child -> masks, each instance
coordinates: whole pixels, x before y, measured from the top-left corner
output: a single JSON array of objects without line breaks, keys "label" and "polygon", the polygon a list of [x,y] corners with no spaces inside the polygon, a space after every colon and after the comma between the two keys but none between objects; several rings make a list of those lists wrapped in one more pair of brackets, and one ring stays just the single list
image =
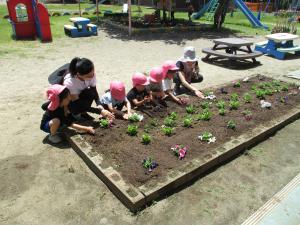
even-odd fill
[{"label": "child", "polygon": [[69,111],[68,108],[71,98],[69,89],[62,85],[54,84],[47,90],[47,97],[49,101],[43,104],[42,109],[46,111],[43,115],[41,122],[40,129],[50,134],[48,138],[50,142],[55,144],[60,143],[62,139],[57,133],[58,129],[63,125],[70,126],[75,129],[84,131],[92,134],[96,133],[92,127],[83,126],[73,123],[75,119]]},{"label": "child", "polygon": [[151,102],[152,97],[151,97],[149,92],[146,89],[147,85],[149,84],[149,80],[148,79],[144,74],[140,73],[135,73],[132,77],[133,88],[129,91],[127,95],[127,99],[129,100],[133,107],[138,107],[143,106],[150,102]]},{"label": "child", "polygon": [[[105,93],[100,99],[100,101],[103,107],[108,110],[114,114],[127,120],[128,118],[131,114],[131,106],[129,101],[127,100],[125,92],[125,86],[122,82],[116,81],[112,81],[110,84],[110,90]],[[127,114],[121,111],[123,109],[124,105],[126,105],[127,110]]]},{"label": "child", "polygon": [[[90,60],[85,58],[81,58],[75,57],[71,62],[69,66],[69,73],[64,76],[63,83],[70,91],[71,95],[71,100],[69,107],[71,113],[75,115],[79,115],[84,118],[93,119],[85,112],[89,112],[99,114],[110,119],[113,119],[113,115],[108,111],[103,109],[100,103],[99,96],[96,87],[96,78],[94,66],[93,62]],[[96,108],[91,106],[94,100],[97,106]]]},{"label": "child", "polygon": [[180,58],[176,65],[179,69],[179,72],[174,76],[174,80],[173,80],[175,84],[174,93],[175,95],[179,95],[185,93],[191,93],[201,98],[204,98],[203,94],[196,88],[190,84],[193,83],[199,83],[203,81],[203,76],[199,73],[198,58],[196,55],[195,48],[191,46],[184,48],[184,56]]},{"label": "child", "polygon": [[162,67],[163,69],[164,78],[162,82],[163,91],[169,96],[172,100],[180,105],[184,104],[183,103],[179,97],[174,96],[173,91],[173,86],[172,88],[173,80],[174,76],[179,69],[173,61],[166,61],[163,65]]}]

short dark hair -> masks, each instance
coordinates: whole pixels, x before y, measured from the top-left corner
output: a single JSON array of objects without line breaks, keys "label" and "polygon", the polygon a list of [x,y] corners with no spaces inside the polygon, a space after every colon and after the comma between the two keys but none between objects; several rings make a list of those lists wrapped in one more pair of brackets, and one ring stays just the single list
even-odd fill
[{"label": "short dark hair", "polygon": [[83,76],[89,73],[94,69],[94,65],[92,61],[86,58],[82,58],[77,57],[73,58],[69,66],[69,71],[72,77],[73,77],[78,73]]}]

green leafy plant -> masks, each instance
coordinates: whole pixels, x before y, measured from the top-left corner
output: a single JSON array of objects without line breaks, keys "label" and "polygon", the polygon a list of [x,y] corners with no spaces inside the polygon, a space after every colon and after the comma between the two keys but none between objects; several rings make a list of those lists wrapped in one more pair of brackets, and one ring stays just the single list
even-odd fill
[{"label": "green leafy plant", "polygon": [[212,91],[207,91],[205,92],[204,93],[205,98],[206,97],[214,94],[213,93]]},{"label": "green leafy plant", "polygon": [[100,122],[100,127],[105,128],[109,128],[110,124],[109,120],[107,119],[101,119]]},{"label": "green leafy plant", "polygon": [[222,109],[219,109],[219,115],[224,116],[227,112],[224,108],[220,108]]},{"label": "green leafy plant", "polygon": [[138,127],[135,125],[128,125],[127,129],[127,133],[131,136],[135,136],[136,135],[138,131],[137,132]]},{"label": "green leafy plant", "polygon": [[241,87],[241,85],[239,81],[237,81],[233,83],[233,87],[234,87],[236,88]]},{"label": "green leafy plant", "polygon": [[251,90],[256,91],[257,90],[257,86],[256,85],[252,85],[251,88]]},{"label": "green leafy plant", "polygon": [[135,113],[133,114],[132,115],[128,117],[128,120],[131,122],[139,122],[140,120],[139,121],[139,116]]},{"label": "green leafy plant", "polygon": [[185,118],[184,118],[183,122],[183,126],[186,127],[191,127],[192,125],[193,119],[191,117],[187,117]]},{"label": "green leafy plant", "polygon": [[193,105],[190,105],[186,107],[186,112],[190,114],[194,114],[196,110]]},{"label": "green leafy plant", "polygon": [[174,127],[175,126],[175,122],[172,118],[168,117],[164,120],[164,125],[168,127]]},{"label": "green leafy plant", "polygon": [[209,110],[205,110],[200,114],[199,114],[197,119],[200,120],[209,121],[210,120],[212,116],[212,112],[209,111]]},{"label": "green leafy plant", "polygon": [[252,112],[249,110],[244,110],[242,113],[244,116],[246,120],[251,120],[253,116],[252,117]]},{"label": "green leafy plant", "polygon": [[169,118],[173,119],[171,120],[176,120],[178,118],[178,114],[176,112],[172,112],[169,116]]},{"label": "green leafy plant", "polygon": [[201,140],[203,141],[207,141],[207,142],[213,137],[212,133],[206,131],[202,133],[201,136]]},{"label": "green leafy plant", "polygon": [[204,109],[208,109],[210,107],[210,103],[206,101],[203,101],[201,104],[201,108]]},{"label": "green leafy plant", "polygon": [[266,94],[264,90],[259,89],[255,91],[256,97],[260,99],[265,99],[265,96]]},{"label": "green leafy plant", "polygon": [[233,100],[229,102],[229,106],[231,110],[237,110],[239,108],[240,104],[240,102],[235,100]]},{"label": "green leafy plant", "polygon": [[227,128],[232,129],[234,130],[236,127],[236,125],[234,121],[232,120],[231,120],[227,122]]},{"label": "green leafy plant", "polygon": [[157,119],[153,119],[150,121],[150,125],[154,127],[158,126],[158,120]]},{"label": "green leafy plant", "polygon": [[221,101],[218,101],[216,105],[218,109],[225,109],[226,103],[224,101],[220,100]]},{"label": "green leafy plant", "polygon": [[288,85],[286,84],[282,86],[281,89],[283,91],[288,91],[289,89]]},{"label": "green leafy plant", "polygon": [[168,127],[163,127],[162,130],[166,136],[171,136],[173,134],[174,128]]},{"label": "green leafy plant", "polygon": [[147,134],[143,134],[142,137],[142,143],[145,144],[149,144],[151,141],[151,136]]},{"label": "green leafy plant", "polygon": [[272,80],[272,84],[275,86],[279,87],[281,85],[280,82],[281,81],[276,80]]},{"label": "green leafy plant", "polygon": [[246,103],[250,103],[252,100],[252,98],[250,94],[249,93],[245,93],[243,97],[243,98],[245,102]]},{"label": "green leafy plant", "polygon": [[240,96],[236,93],[232,93],[230,97],[231,100],[233,101],[237,101],[239,97]]}]

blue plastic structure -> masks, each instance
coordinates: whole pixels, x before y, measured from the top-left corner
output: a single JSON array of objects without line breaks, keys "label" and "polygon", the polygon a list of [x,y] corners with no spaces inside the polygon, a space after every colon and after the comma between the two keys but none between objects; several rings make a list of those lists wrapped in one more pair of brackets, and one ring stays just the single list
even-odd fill
[{"label": "blue plastic structure", "polygon": [[65,34],[71,37],[84,37],[94,35],[96,36],[97,34],[97,26],[93,24],[90,23],[90,19],[79,17],[75,17],[77,18],[70,18],[70,22],[71,20],[74,24],[74,26],[70,25],[64,25],[64,28]]}]

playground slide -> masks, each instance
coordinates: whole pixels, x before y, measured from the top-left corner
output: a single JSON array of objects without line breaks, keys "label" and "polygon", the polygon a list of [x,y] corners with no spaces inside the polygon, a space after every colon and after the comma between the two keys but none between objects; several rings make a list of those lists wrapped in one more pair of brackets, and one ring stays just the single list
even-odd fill
[{"label": "playground slide", "polygon": [[234,0],[235,3],[238,8],[240,8],[240,9],[243,13],[246,16],[253,26],[262,28],[267,29],[268,29],[268,27],[262,24],[254,15],[245,4],[243,1],[244,0]]},{"label": "playground slide", "polygon": [[193,20],[194,19],[198,19],[203,16],[210,6],[214,0],[211,0],[203,6],[198,12],[192,15]]}]

